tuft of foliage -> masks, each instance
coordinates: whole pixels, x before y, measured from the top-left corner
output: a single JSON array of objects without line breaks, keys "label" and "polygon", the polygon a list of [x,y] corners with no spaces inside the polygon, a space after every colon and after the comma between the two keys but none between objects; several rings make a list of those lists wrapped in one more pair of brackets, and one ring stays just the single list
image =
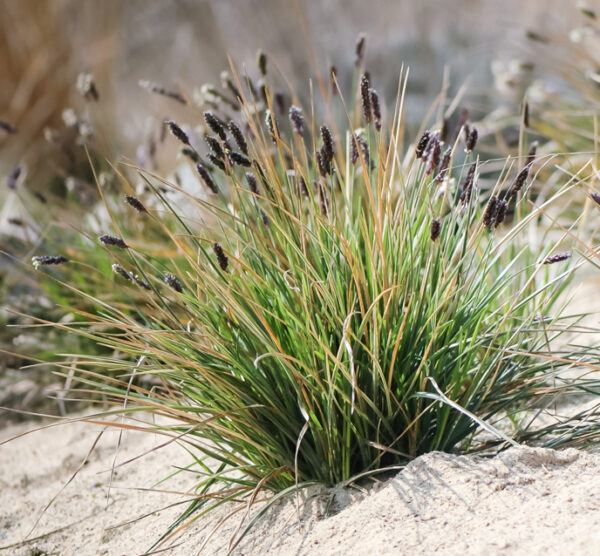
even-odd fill
[{"label": "tuft of foliage", "polygon": [[[595,364],[598,359],[593,348],[556,347],[561,335],[578,321],[561,316],[556,303],[575,267],[557,255],[563,233],[546,234],[538,225],[548,207],[574,186],[573,180],[540,204],[529,201],[525,184],[507,191],[508,171],[499,174],[485,195],[479,185],[480,168],[473,141],[465,155],[459,141],[447,145],[438,130],[429,130],[421,140],[405,149],[402,94],[390,126],[381,125],[381,114],[373,115],[370,82],[357,96],[346,125],[299,124],[300,102],[295,98],[290,122],[274,117],[269,86],[263,84],[264,100],[247,100],[238,79],[241,126],[224,126],[226,112],[205,114],[206,123],[219,137],[223,154],[215,167],[198,164],[198,178],[206,189],[198,195],[142,169],[139,174],[165,206],[162,215],[150,207],[146,233],[166,238],[160,253],[172,252],[174,257],[156,256],[156,250],[121,233],[128,248],[104,250],[125,288],[137,288],[139,303],[112,305],[88,294],[97,309],[84,314],[89,326],[73,330],[126,357],[92,356],[81,362],[79,380],[123,408],[124,413],[147,410],[176,420],[156,427],[190,445],[199,475],[197,497],[170,531],[228,500],[252,502],[260,490],[283,494],[313,483],[333,485],[395,467],[429,451],[481,450],[539,436],[540,432],[519,417],[558,394],[599,390],[598,381],[562,378],[561,370]],[[589,441],[597,429],[597,421],[582,421],[552,440],[557,445]],[[201,223],[180,213],[164,194],[168,186],[196,204]],[[242,128],[251,172],[231,154]],[[131,384],[136,373],[150,375],[161,382],[150,389]],[[499,433],[492,424],[509,414],[515,429]],[[147,289],[126,278],[133,270],[149,285]],[[491,440],[475,435],[481,427],[493,434]],[[341,94],[330,101],[345,105]]]}]

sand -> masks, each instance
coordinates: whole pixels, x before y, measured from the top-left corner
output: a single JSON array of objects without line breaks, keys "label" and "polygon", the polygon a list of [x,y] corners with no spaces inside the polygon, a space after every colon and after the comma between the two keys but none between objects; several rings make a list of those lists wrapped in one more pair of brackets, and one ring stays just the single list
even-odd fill
[{"label": "sand", "polygon": [[[447,554],[597,554],[600,546],[600,455],[569,449],[562,451],[526,447],[512,448],[492,458],[431,453],[414,460],[401,472],[365,492],[317,489],[309,492],[300,500],[293,499],[272,508],[239,544],[234,554],[422,554],[436,552]],[[131,520],[189,498],[182,494],[194,485],[194,476],[183,472],[161,486],[162,492],[145,491],[171,471],[190,462],[190,455],[174,443],[154,451],[165,439],[155,434],[128,432],[124,435],[117,462],[144,455],[117,469],[107,506],[107,489],[119,433],[106,431],[80,471],[40,518],[41,512],[84,461],[100,429],[97,425],[78,423],[54,427],[22,437],[0,447],[0,553],[15,555],[143,555],[184,506],[172,507],[136,521]],[[197,554],[209,531],[235,507],[229,506],[190,526],[166,553],[176,555]],[[226,554],[243,512],[238,513],[213,535],[204,548],[202,554]],[[0,438],[10,438],[31,428],[32,424],[20,424],[2,430]],[[324,516],[329,501],[332,515]]]}]

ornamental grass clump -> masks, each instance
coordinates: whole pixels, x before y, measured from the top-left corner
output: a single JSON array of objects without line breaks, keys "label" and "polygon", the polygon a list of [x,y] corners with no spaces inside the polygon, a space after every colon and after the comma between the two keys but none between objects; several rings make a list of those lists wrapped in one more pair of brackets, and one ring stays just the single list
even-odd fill
[{"label": "ornamental grass clump", "polygon": [[[537,206],[526,197],[527,189],[507,190],[511,165],[483,190],[473,136],[466,154],[461,135],[447,145],[436,127],[406,146],[403,94],[387,125],[379,110],[374,115],[371,83],[361,74],[356,98],[329,97],[348,113],[347,122],[309,122],[296,97],[287,118],[274,119],[269,84],[264,105],[246,99],[241,80],[236,79],[241,120],[235,127],[220,124],[229,119],[228,108],[204,114],[205,122],[221,141],[244,145],[252,171],[224,156],[221,167],[197,165],[198,177],[211,193],[197,197],[143,169],[139,174],[165,205],[153,222],[170,240],[170,250],[178,257],[156,263],[151,252],[123,237],[103,236],[103,244],[128,249],[106,249],[106,257],[119,257],[115,271],[126,279],[135,268],[151,286],[132,312],[103,303],[102,311],[87,315],[91,327],[80,333],[131,358],[92,358],[79,364],[80,380],[128,413],[148,410],[175,420],[155,427],[187,444],[195,459],[198,482],[196,496],[170,532],[226,501],[251,503],[260,491],[283,494],[317,482],[331,486],[402,465],[425,452],[495,449],[542,436],[558,445],[588,441],[598,426],[593,420],[552,437],[553,428],[535,428],[521,417],[550,404],[554,395],[598,389],[596,381],[561,378],[561,370],[591,365],[598,360],[592,348],[557,347],[559,337],[577,321],[562,317],[555,304],[574,269],[545,233],[534,235],[547,210],[575,180]],[[180,216],[160,189],[171,186],[197,205],[197,219]],[[151,375],[162,382],[149,390],[129,384],[136,372]],[[508,415],[512,424],[502,432],[494,426]],[[266,58],[261,57],[261,75],[267,72]],[[507,208],[515,214],[505,220]]]}]

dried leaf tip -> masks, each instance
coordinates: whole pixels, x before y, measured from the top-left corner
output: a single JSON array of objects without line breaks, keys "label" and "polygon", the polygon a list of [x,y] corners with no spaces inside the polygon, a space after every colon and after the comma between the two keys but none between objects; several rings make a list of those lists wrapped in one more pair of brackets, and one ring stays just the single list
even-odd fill
[{"label": "dried leaf tip", "polygon": [[552,264],[556,263],[561,262],[570,258],[572,253],[568,252],[563,252],[547,257],[543,262],[543,264]]},{"label": "dried leaf tip", "polygon": [[68,262],[67,258],[63,256],[52,256],[44,255],[42,256],[35,256],[31,259],[33,264],[35,268],[46,265],[59,265]]},{"label": "dried leaf tip", "polygon": [[171,120],[165,120],[165,124],[168,126],[171,133],[175,137],[184,144],[189,145],[190,143],[188,135],[181,129],[177,123]]},{"label": "dried leaf tip", "polygon": [[220,268],[226,273],[228,266],[228,258],[225,254],[222,247],[219,243],[215,242],[213,248],[215,254]]},{"label": "dried leaf tip", "polygon": [[99,236],[98,239],[102,244],[109,246],[114,246],[122,249],[126,249],[129,247],[122,238],[104,234],[106,235]]},{"label": "dried leaf tip", "polygon": [[146,213],[147,209],[145,207],[139,199],[133,196],[129,195],[125,195],[125,202],[132,207],[139,213]]},{"label": "dried leaf tip", "polygon": [[183,287],[180,281],[173,275],[167,272],[164,276],[164,280],[166,284],[174,290],[179,293],[183,293]]}]

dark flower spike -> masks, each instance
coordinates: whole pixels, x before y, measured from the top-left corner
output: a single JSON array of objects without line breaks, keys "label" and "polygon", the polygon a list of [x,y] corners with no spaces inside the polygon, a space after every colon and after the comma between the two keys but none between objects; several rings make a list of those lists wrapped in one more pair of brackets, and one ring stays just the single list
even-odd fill
[{"label": "dark flower spike", "polygon": [[181,153],[195,163],[201,162],[201,159],[198,153],[191,147],[186,146],[181,149]]},{"label": "dark flower spike", "polygon": [[436,182],[442,182],[449,168],[451,157],[452,152],[452,148],[448,147],[444,152],[440,166],[436,178]]},{"label": "dark flower spike", "polygon": [[477,164],[475,161],[470,167],[466,177],[462,185],[461,190],[460,199],[463,204],[468,203],[471,197],[472,191],[475,184],[475,175]]},{"label": "dark flower spike", "polygon": [[303,135],[304,127],[304,122],[301,108],[294,105],[292,105],[289,110],[289,118],[291,122],[293,130],[297,134],[301,136]]},{"label": "dark flower spike", "polygon": [[245,156],[248,156],[248,146],[242,131],[239,127],[234,121],[230,121],[228,125],[229,130],[240,150]]},{"label": "dark flower spike", "polygon": [[372,121],[372,114],[370,92],[369,94],[370,87],[370,83],[366,73],[361,76],[360,84],[360,88],[362,104],[363,115],[367,124]]},{"label": "dark flower spike", "polygon": [[246,157],[240,153],[231,150],[228,154],[230,160],[233,165],[238,165],[246,167],[250,167],[252,165],[250,160]]},{"label": "dark flower spike", "polygon": [[206,123],[211,130],[215,133],[224,141],[226,140],[226,133],[222,123],[214,114],[209,111],[203,113],[203,115]]},{"label": "dark flower spike", "polygon": [[370,166],[370,162],[368,146],[366,143],[357,133],[353,135],[351,160],[352,164],[355,164],[359,157],[359,148],[362,153],[364,159],[365,165],[368,169]]},{"label": "dark flower spike", "polygon": [[258,184],[256,176],[253,173],[249,172],[247,173],[246,174],[246,178],[251,192],[257,195],[259,194]]},{"label": "dark flower spike", "polygon": [[372,108],[372,112],[375,124],[376,131],[380,131],[382,127],[381,122],[381,111],[379,99],[378,95],[375,89],[371,88],[369,91],[370,97],[370,101]]},{"label": "dark flower spike", "polygon": [[0,129],[1,129],[10,134],[15,134],[17,133],[17,129],[6,121],[0,120]]},{"label": "dark flower spike", "polygon": [[325,158],[321,149],[317,154],[317,161],[319,172],[322,177],[326,177],[329,173],[330,168],[328,163]]},{"label": "dark flower spike", "polygon": [[478,132],[476,128],[472,127],[469,132],[467,137],[465,149],[465,152],[469,153],[473,151],[475,148],[478,138]]},{"label": "dark flower spike", "polygon": [[264,76],[266,76],[267,72],[267,57],[265,53],[261,50],[258,51],[257,59],[257,63],[260,73]]},{"label": "dark flower spike", "polygon": [[274,95],[274,101],[278,111],[280,115],[285,115],[286,111],[286,99],[284,94],[280,92],[276,92]]},{"label": "dark flower spike", "polygon": [[568,252],[562,252],[564,253],[560,253],[548,257],[544,260],[543,264],[552,264],[556,263],[561,262],[570,258],[572,253]]},{"label": "dark flower spike", "polygon": [[132,207],[139,213],[145,213],[148,211],[147,210],[140,200],[133,196],[129,195],[125,195],[125,199],[126,203]]},{"label": "dark flower spike", "polygon": [[200,176],[205,184],[213,193],[217,194],[219,190],[214,182],[207,169],[201,164],[196,164],[196,168]]},{"label": "dark flower spike", "polygon": [[448,128],[448,119],[444,117],[439,133],[440,140],[443,144],[447,142]]},{"label": "dark flower spike", "polygon": [[491,196],[489,200],[483,215],[483,223],[485,227],[491,230],[495,224],[496,216],[498,209],[498,198],[495,196]]},{"label": "dark flower spike", "polygon": [[171,287],[174,290],[179,293],[183,293],[183,287],[181,283],[174,275],[168,273],[164,275],[164,279],[165,283]]},{"label": "dark flower spike", "polygon": [[277,123],[270,110],[266,110],[265,117],[265,122],[267,126],[273,142],[275,144],[277,144],[277,140],[276,138],[278,134],[276,131],[278,132]]},{"label": "dark flower spike", "polygon": [[9,174],[6,179],[7,187],[10,189],[14,190],[17,188],[18,182],[22,172],[22,166],[18,165]]},{"label": "dark flower spike", "polygon": [[63,256],[52,256],[44,255],[42,256],[35,256],[31,259],[33,264],[35,268],[45,265],[59,265],[68,262],[67,258]]},{"label": "dark flower spike", "polygon": [[150,284],[145,280],[141,278],[136,274],[132,276],[134,277],[133,278],[137,285],[138,285],[142,287],[147,290],[151,290],[152,288]]},{"label": "dark flower spike", "polygon": [[211,162],[213,164],[217,167],[223,171],[227,170],[226,169],[225,165],[222,160],[221,160],[214,155],[212,154],[208,154],[207,157]]},{"label": "dark flower spike", "polygon": [[101,243],[107,246],[114,246],[122,249],[126,249],[129,247],[122,238],[104,234],[106,235],[99,236],[98,239]]},{"label": "dark flower spike", "polygon": [[222,247],[219,243],[215,242],[213,246],[213,249],[217,258],[218,263],[220,268],[226,273],[228,266],[228,258],[225,254]]},{"label": "dark flower spike", "polygon": [[355,49],[355,66],[360,67],[363,63],[365,47],[366,43],[366,34],[361,33],[358,38]]},{"label": "dark flower spike", "polygon": [[334,143],[333,138],[331,132],[327,126],[323,125],[320,129],[321,135],[323,142],[322,151],[325,161],[330,163],[334,156]]},{"label": "dark flower spike", "polygon": [[213,136],[205,136],[205,140],[207,144],[217,158],[222,159],[225,157],[225,154],[218,139]]},{"label": "dark flower spike", "polygon": [[431,240],[435,242],[439,237],[441,232],[441,222],[439,218],[433,219],[430,225],[430,236]]},{"label": "dark flower spike", "polygon": [[417,159],[423,158],[423,154],[427,146],[432,135],[431,131],[426,130],[421,137],[416,147],[415,151],[415,155]]},{"label": "dark flower spike", "polygon": [[327,217],[329,212],[329,206],[327,194],[325,189],[320,182],[318,185],[318,194],[320,207],[322,216]]},{"label": "dark flower spike", "polygon": [[147,89],[149,92],[163,96],[185,105],[187,102],[183,96],[179,92],[175,91],[169,90],[154,83],[142,79],[139,83],[140,87]]},{"label": "dark flower spike", "polygon": [[600,194],[595,193],[591,193],[590,196],[591,199],[599,206],[600,206]]},{"label": "dark flower spike", "polygon": [[270,222],[268,216],[265,211],[261,209],[260,211],[262,220],[266,228],[270,227]]},{"label": "dark flower spike", "polygon": [[518,193],[523,187],[528,177],[530,168],[527,164],[518,174],[509,191],[509,197],[515,197]]},{"label": "dark flower spike", "polygon": [[441,143],[435,134],[431,139],[428,146],[427,164],[425,172],[428,175],[432,174],[436,169],[440,163],[441,151]]},{"label": "dark flower spike", "polygon": [[112,265],[112,269],[114,273],[118,274],[122,277],[128,281],[133,281],[133,277],[132,273],[128,272],[120,265],[116,263]]},{"label": "dark flower spike", "polygon": [[300,191],[305,198],[309,198],[310,196],[306,182],[303,176],[300,173],[299,179]]},{"label": "dark flower spike", "polygon": [[529,105],[526,101],[524,104],[523,111],[523,125],[525,128],[529,128],[530,126],[529,111]]},{"label": "dark flower spike", "polygon": [[164,123],[168,126],[170,131],[178,140],[187,145],[191,144],[190,143],[188,135],[179,127],[177,123],[171,120],[166,120]]},{"label": "dark flower spike", "polygon": [[497,205],[494,225],[496,229],[505,219],[508,207],[508,202],[505,200],[500,200]]}]

